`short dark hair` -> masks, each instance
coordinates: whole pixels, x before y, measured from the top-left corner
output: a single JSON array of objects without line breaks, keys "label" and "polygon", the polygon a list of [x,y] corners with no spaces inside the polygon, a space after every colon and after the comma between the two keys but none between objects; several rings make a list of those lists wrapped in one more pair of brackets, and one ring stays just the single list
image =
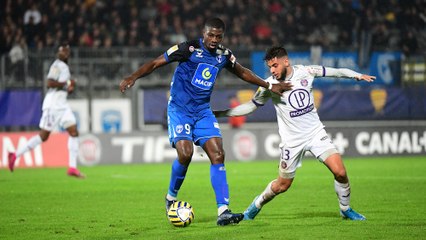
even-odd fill
[{"label": "short dark hair", "polygon": [[62,47],[63,48],[69,48],[70,46],[68,42],[66,41],[61,42],[58,46],[57,45],[56,51],[60,51]]},{"label": "short dark hair", "polygon": [[220,29],[222,29],[225,33],[226,27],[225,23],[219,18],[215,17],[213,18],[211,18],[207,19],[204,25],[204,27],[210,27]]},{"label": "short dark hair", "polygon": [[275,46],[268,49],[267,50],[265,54],[264,59],[266,61],[268,61],[276,57],[279,58],[283,57],[287,57],[288,55],[287,51],[284,47],[280,46]]}]

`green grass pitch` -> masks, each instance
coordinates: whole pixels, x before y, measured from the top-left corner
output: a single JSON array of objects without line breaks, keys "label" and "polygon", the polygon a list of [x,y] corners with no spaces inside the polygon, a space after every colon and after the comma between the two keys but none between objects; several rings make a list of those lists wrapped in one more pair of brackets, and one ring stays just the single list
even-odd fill
[{"label": "green grass pitch", "polygon": [[[244,221],[237,225],[221,227],[216,226],[216,209],[214,195],[210,182],[208,163],[192,163],[178,197],[193,204],[195,215],[194,221],[188,228],[175,228],[166,220],[164,206],[164,196],[167,191],[171,164],[123,165],[87,167],[81,169],[88,177],[83,180],[66,177],[64,168],[56,169],[18,169],[13,173],[9,173],[6,169],[0,170],[0,239],[206,239],[422,239],[426,239],[426,156],[404,157],[344,159],[351,182],[352,189],[351,202],[352,207],[367,217],[367,221],[359,222],[344,220],[339,216],[337,199],[334,192],[332,175],[321,163],[310,159],[304,160],[303,165],[298,171],[292,187],[265,206],[254,221]],[[249,162],[227,162],[227,173],[231,197],[231,209],[235,212],[242,212],[249,205],[253,198],[263,190],[267,183],[276,177],[278,160]]]}]

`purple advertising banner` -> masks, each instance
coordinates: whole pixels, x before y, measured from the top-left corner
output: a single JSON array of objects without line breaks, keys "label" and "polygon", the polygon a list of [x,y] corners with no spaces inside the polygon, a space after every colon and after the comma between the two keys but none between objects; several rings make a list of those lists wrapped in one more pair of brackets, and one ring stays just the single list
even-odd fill
[{"label": "purple advertising banner", "polygon": [[[426,120],[426,96],[424,88],[405,88],[391,87],[381,88],[370,87],[359,89],[314,89],[315,104],[321,120]],[[140,104],[143,104],[143,113],[140,113],[140,117],[139,121],[144,121],[145,124],[165,124],[166,119],[165,115],[167,107],[167,90],[163,89],[143,90],[143,96]],[[211,106],[213,110],[227,109],[230,105],[230,98],[234,96],[242,103],[249,101],[254,93],[256,89],[216,89],[213,93],[211,99]],[[274,107],[270,101],[264,106],[247,116],[247,122],[276,122],[276,115]],[[218,122],[226,122],[227,118],[221,118]]]},{"label": "purple advertising banner", "polygon": [[25,90],[19,91],[15,90],[13,91],[0,91],[0,126],[38,126],[41,115],[42,99],[42,95],[41,91],[37,90]]}]

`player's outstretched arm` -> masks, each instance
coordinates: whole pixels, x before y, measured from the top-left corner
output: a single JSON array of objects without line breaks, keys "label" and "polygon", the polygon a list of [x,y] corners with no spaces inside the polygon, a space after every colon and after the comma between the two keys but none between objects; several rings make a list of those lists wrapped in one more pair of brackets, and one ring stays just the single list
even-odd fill
[{"label": "player's outstretched arm", "polygon": [[325,76],[328,77],[336,77],[353,78],[359,81],[363,80],[362,81],[372,82],[377,78],[374,76],[372,76],[359,73],[354,71],[350,69],[344,68],[337,68],[325,67]]},{"label": "player's outstretched arm", "polygon": [[164,55],[160,55],[160,56],[142,65],[142,66],[129,76],[123,79],[120,83],[119,88],[122,93],[126,92],[125,91],[133,86],[137,79],[141,78],[148,75],[154,71],[156,69],[169,63],[165,59]]},{"label": "player's outstretched arm", "polygon": [[244,103],[234,108],[223,110],[213,110],[213,114],[217,117],[223,117],[242,116],[247,115],[255,111],[258,107],[253,101],[249,101],[249,102]]},{"label": "player's outstretched arm", "polygon": [[284,91],[291,90],[292,86],[291,83],[287,82],[281,82],[277,84],[274,84],[270,85],[270,84],[259,77],[250,70],[244,67],[237,62],[234,68],[228,69],[230,71],[234,74],[240,78],[245,81],[265,88],[281,96]]},{"label": "player's outstretched arm", "polygon": [[227,115],[230,110],[231,109],[227,109],[223,110],[214,110],[212,111],[216,118],[224,117],[228,117],[228,115]]},{"label": "player's outstretched arm", "polygon": [[363,81],[372,82],[377,78],[374,76],[368,75],[364,75],[363,73],[363,75],[356,77],[355,78],[359,81]]}]

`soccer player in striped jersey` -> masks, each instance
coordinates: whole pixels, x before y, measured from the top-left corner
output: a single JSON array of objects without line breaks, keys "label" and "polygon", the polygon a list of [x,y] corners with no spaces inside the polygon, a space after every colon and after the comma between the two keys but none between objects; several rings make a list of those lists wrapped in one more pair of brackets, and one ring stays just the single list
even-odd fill
[{"label": "soccer player in striped jersey", "polygon": [[277,195],[287,191],[291,185],[295,176],[296,170],[300,166],[306,151],[310,152],[331,171],[334,176],[334,185],[338,198],[340,209],[340,214],[345,218],[353,220],[365,220],[364,216],[353,210],[350,206],[350,183],[341,156],[327,134],[314,106],[314,99],[312,91],[312,83],[316,77],[337,77],[350,78],[370,82],[374,81],[375,77],[358,73],[349,69],[324,67],[316,65],[308,66],[299,65],[291,66],[286,49],[282,47],[272,47],[266,52],[265,59],[272,75],[265,81],[271,84],[282,82],[292,83],[293,90],[284,92],[282,96],[272,93],[263,87],[259,87],[252,100],[231,109],[214,112],[217,117],[226,116],[242,116],[251,113],[271,99],[275,107],[281,140],[280,147],[281,153],[278,178],[269,183],[262,193],[256,197],[244,213],[244,219],[249,220],[254,219],[264,205],[270,201]]},{"label": "soccer player in striped jersey", "polygon": [[193,143],[203,148],[211,162],[210,173],[211,184],[215,193],[218,210],[217,225],[238,224],[243,218],[243,214],[233,213],[229,210],[229,193],[224,162],[225,158],[219,125],[210,107],[210,98],[217,76],[222,69],[226,69],[244,81],[261,86],[272,91],[278,95],[291,88],[289,83],[281,83],[271,84],[260,78],[251,71],[238,63],[231,50],[221,45],[225,31],[225,24],[220,18],[212,18],[207,20],[204,26],[202,38],[185,42],[172,46],[162,55],[144,64],[132,74],[121,81],[119,90],[123,92],[133,86],[136,80],[149,74],[156,69],[172,62],[179,62],[172,79],[170,94],[167,111],[168,115],[168,129],[170,142],[177,152],[177,159],[173,162],[169,187],[166,197],[166,211],[176,199],[178,192],[183,182],[194,151]]}]

